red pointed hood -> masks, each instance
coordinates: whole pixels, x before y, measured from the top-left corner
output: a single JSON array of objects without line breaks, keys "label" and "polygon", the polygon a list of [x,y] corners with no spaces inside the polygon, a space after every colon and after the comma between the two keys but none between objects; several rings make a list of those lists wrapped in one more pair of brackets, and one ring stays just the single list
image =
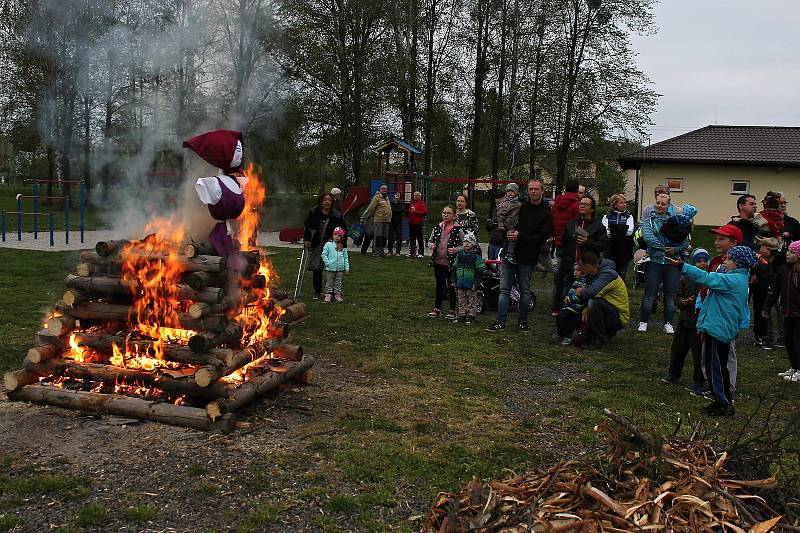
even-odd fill
[{"label": "red pointed hood", "polygon": [[193,151],[204,160],[215,167],[223,169],[241,166],[241,157],[238,158],[238,165],[234,160],[238,142],[242,142],[243,148],[243,138],[241,132],[233,130],[215,130],[190,138],[183,142],[183,147],[191,149]]}]

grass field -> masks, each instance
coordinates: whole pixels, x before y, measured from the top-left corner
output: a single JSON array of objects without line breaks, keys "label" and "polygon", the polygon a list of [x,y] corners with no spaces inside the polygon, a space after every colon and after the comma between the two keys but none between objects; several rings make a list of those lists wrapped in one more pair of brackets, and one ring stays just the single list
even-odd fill
[{"label": "grass field", "polygon": [[[655,326],[645,336],[626,329],[600,353],[560,347],[551,337],[554,321],[549,315],[551,278],[535,277],[534,286],[539,301],[531,320],[532,332],[523,335],[511,329],[497,335],[482,331],[493,317],[484,314],[474,326],[455,325],[425,316],[432,306],[434,279],[426,261],[401,258],[379,259],[352,253],[352,274],[344,280],[345,304],[326,304],[308,299],[311,316],[294,338],[318,359],[318,374],[335,365],[367,375],[375,386],[375,397],[362,408],[337,413],[334,420],[311,424],[315,434],[303,443],[308,456],[322,459],[337,475],[307,478],[313,474],[297,468],[302,488],[242,519],[240,531],[261,530],[294,501],[317,502],[325,511],[315,525],[322,530],[416,530],[420,523],[408,522],[409,515],[423,515],[439,490],[454,490],[471,477],[502,477],[506,469],[519,470],[554,461],[597,443],[593,428],[602,418],[601,409],[607,407],[658,431],[671,432],[681,418],[687,432],[705,402],[691,396],[680,386],[667,386],[658,381],[666,369],[670,339]],[[61,296],[63,277],[76,259],[76,254],[0,250],[2,281],[0,285],[0,369],[16,368],[33,340],[44,310]],[[736,344],[740,363],[736,418],[711,421],[720,424],[720,443],[756,430],[748,417],[764,399],[777,403],[777,419],[797,410],[800,388],[775,377],[788,366],[783,350],[759,351],[747,335]],[[272,259],[286,287],[293,287],[299,251],[279,248]],[[13,501],[36,489],[21,494],[0,476],[0,512],[13,510]],[[87,507],[77,512],[76,524],[84,527],[106,518],[102,509]],[[633,323],[638,315],[639,292],[631,292]],[[699,244],[709,244],[707,232],[697,233]],[[306,298],[311,295],[310,276],[306,278]],[[258,460],[279,461],[277,454]],[[754,420],[763,419],[763,407]]]}]

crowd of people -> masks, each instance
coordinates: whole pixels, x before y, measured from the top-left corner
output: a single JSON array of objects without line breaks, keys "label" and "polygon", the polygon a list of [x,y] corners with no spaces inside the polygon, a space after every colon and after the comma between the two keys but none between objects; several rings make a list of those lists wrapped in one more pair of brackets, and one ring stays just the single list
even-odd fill
[{"label": "crowd of people", "polygon": [[[779,375],[790,382],[800,382],[800,223],[787,214],[788,201],[782,193],[770,191],[760,203],[751,194],[737,197],[737,215],[713,231],[716,255],[692,245],[693,220],[698,211],[692,204],[673,205],[669,188],[660,184],[654,191],[654,202],[644,207],[639,221],[629,211],[625,196],[613,195],[607,212],[598,217],[596,201],[576,179],[567,182],[563,193],[546,202],[542,180],[530,179],[523,194],[516,183],[509,183],[487,228],[489,235],[486,262],[477,239],[478,219],[466,196],[459,193],[453,205],[445,205],[426,239],[422,227],[430,213],[418,190],[406,206],[398,193],[390,197],[386,183],[379,188],[357,224],[370,226],[361,244],[361,254],[366,254],[371,243],[376,257],[401,254],[403,218],[408,218],[409,257],[426,257],[426,247],[435,281],[434,306],[427,316],[472,325],[478,316],[483,273],[491,263],[500,272],[497,311],[486,332],[505,331],[513,301],[517,300],[516,330],[529,332],[528,316],[532,305],[531,275],[538,268],[554,272],[551,313],[555,320],[554,335],[562,345],[592,350],[600,349],[630,322],[629,294],[625,280],[631,266],[644,285],[637,333],[646,335],[658,302],[662,304],[664,334],[672,335],[669,364],[662,381],[668,385],[679,383],[687,355],[692,352],[692,382],[686,388],[691,394],[712,399],[703,411],[710,415],[733,415],[737,373],[736,341],[741,331],[750,327],[752,317],[755,344],[762,349],[786,348],[791,367]],[[325,193],[307,217],[305,239],[313,261],[315,249],[321,248],[322,260],[313,264],[315,298],[322,297],[322,270],[328,273],[324,301],[342,301],[342,276],[350,271],[346,247],[348,229],[338,209],[336,194]],[[775,308],[782,314],[782,332],[777,335],[770,316]]]}]

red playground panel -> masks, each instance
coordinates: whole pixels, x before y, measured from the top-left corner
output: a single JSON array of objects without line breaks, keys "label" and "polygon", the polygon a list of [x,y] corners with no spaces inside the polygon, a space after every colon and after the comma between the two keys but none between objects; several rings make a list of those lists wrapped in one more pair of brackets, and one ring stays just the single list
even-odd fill
[{"label": "red playground panel", "polygon": [[279,231],[279,240],[283,242],[288,242],[292,243],[301,241],[303,237],[304,231],[303,227],[297,228],[285,228]]}]

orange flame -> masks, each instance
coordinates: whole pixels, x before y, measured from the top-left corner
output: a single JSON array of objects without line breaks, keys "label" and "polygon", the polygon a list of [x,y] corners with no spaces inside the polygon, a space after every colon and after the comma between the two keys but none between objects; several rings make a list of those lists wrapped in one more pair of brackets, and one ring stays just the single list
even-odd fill
[{"label": "orange flame", "polygon": [[238,226],[237,237],[241,245],[241,249],[246,251],[256,249],[257,245],[257,237],[260,226],[260,210],[263,204],[266,194],[266,186],[261,182],[260,175],[260,168],[249,162],[244,172],[248,180],[244,188],[245,204],[244,210],[237,220]]}]

